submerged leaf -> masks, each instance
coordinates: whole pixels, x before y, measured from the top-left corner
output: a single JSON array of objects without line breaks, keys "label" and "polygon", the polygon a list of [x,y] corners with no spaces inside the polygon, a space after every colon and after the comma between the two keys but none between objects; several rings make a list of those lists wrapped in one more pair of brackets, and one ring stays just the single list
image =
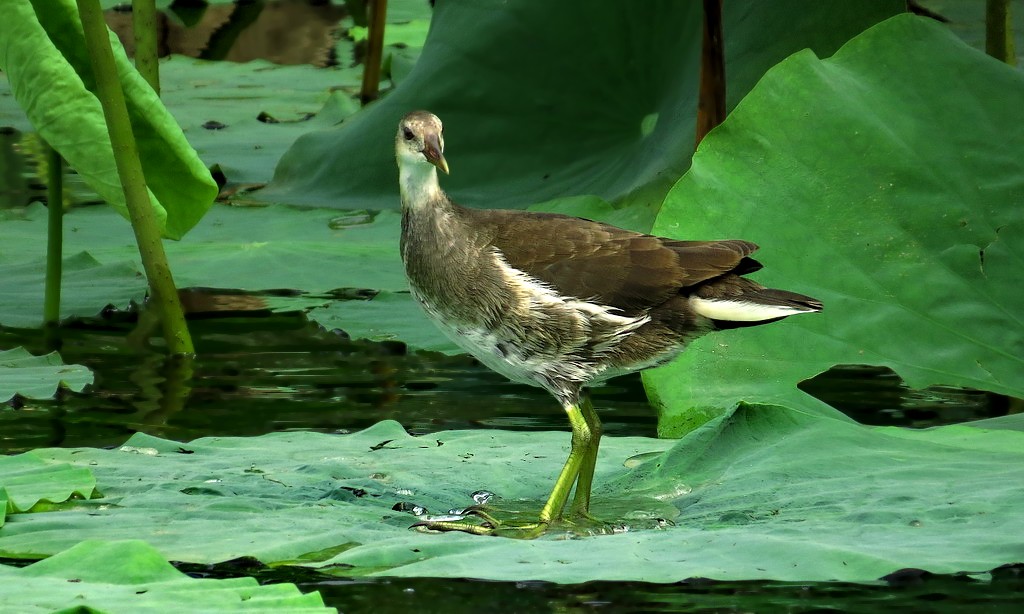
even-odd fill
[{"label": "submerged leaf", "polygon": [[890,366],[914,389],[937,384],[970,387],[1024,398],[1024,287],[1019,282],[1024,246],[1024,178],[1019,167],[1024,150],[1024,74],[971,49],[937,23],[905,15],[879,25],[851,41],[830,59],[819,60],[810,52],[798,53],[773,69],[701,147],[688,174],[671,190],[654,230],[659,234],[690,239],[743,237],[759,244],[764,270],[753,275],[761,283],[814,296],[826,304],[823,314],[797,316],[769,326],[711,334],[699,340],[672,365],[644,374],[648,389],[661,408],[660,433],[678,436],[709,415],[743,400],[766,401],[829,413],[829,407],[796,389],[795,384],[840,363]]}]

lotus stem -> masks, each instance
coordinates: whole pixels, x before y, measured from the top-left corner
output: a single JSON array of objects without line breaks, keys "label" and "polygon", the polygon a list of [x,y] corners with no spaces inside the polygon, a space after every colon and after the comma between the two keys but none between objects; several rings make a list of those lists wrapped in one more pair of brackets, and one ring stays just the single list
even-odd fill
[{"label": "lotus stem", "polygon": [[1010,65],[1016,66],[1016,56],[1012,31],[1011,8],[1009,0],[987,0],[986,7],[986,53],[991,56]]},{"label": "lotus stem", "polygon": [[156,28],[157,13],[154,0],[132,0],[133,26],[135,49],[134,57],[136,69],[159,96],[160,93],[159,64]]},{"label": "lotus stem", "polygon": [[48,167],[47,207],[48,213],[46,269],[43,316],[45,329],[52,329],[58,327],[60,316],[62,264],[63,212],[63,161],[61,156],[49,143],[45,143]]},{"label": "lotus stem", "polygon": [[695,145],[699,145],[707,133],[724,121],[726,114],[726,92],[724,46],[722,23],[722,0],[703,0],[703,39],[702,48]]},{"label": "lotus stem", "polygon": [[155,308],[160,317],[168,350],[172,354],[194,354],[194,349],[172,274],[169,267],[141,165],[124,97],[117,74],[106,27],[98,0],[77,0],[91,65],[96,80],[97,94],[102,105],[116,164],[131,222],[150,287],[151,298],[150,305]]},{"label": "lotus stem", "polygon": [[368,0],[367,5],[369,23],[366,55],[364,61],[364,70],[360,98],[361,102],[364,106],[377,98],[379,94],[379,86],[383,53],[383,45],[387,6],[387,0]]}]

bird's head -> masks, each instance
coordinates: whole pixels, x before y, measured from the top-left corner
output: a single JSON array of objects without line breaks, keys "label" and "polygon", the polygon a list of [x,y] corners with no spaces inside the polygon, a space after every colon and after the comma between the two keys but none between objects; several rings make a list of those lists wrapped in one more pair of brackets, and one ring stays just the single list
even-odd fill
[{"label": "bird's head", "polygon": [[444,144],[442,123],[438,117],[426,111],[415,111],[406,115],[400,122],[395,141],[396,153],[399,166],[413,167],[430,164],[448,174],[449,169],[443,154]]}]

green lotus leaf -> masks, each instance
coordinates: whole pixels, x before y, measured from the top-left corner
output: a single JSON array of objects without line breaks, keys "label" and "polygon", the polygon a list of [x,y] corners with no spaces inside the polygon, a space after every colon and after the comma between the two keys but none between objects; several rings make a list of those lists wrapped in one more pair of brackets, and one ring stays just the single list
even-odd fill
[{"label": "green lotus leaf", "polygon": [[196,152],[208,166],[217,165],[230,184],[249,184],[269,181],[281,154],[302,134],[315,129],[325,129],[340,122],[358,109],[358,104],[349,92],[332,90],[339,87],[356,88],[361,78],[361,67],[320,68],[311,66],[278,65],[265,61],[253,61],[245,63],[205,61],[181,56],[172,56],[161,61],[161,98]]},{"label": "green lotus leaf", "polygon": [[400,341],[414,348],[454,354],[463,352],[439,330],[424,314],[408,292],[398,293],[382,292],[367,300],[336,301],[327,306],[315,308],[308,313],[308,317],[325,328],[342,330],[355,339],[367,339],[375,341]]},{"label": "green lotus leaf", "polygon": [[[88,499],[95,493],[96,480],[89,468],[75,466],[65,463],[48,462],[30,454],[21,455],[0,457],[0,528],[4,525],[6,514],[29,512],[41,502],[52,503],[61,503],[73,498]],[[0,353],[1,362],[5,353]]]},{"label": "green lotus leaf", "polygon": [[620,528],[615,533],[569,539],[564,527],[534,541],[409,531],[417,516],[399,509],[417,504],[436,514],[471,503],[472,492],[486,488],[501,497],[498,506],[538,512],[567,453],[568,432],[449,431],[414,437],[390,420],[345,436],[289,431],[248,438],[206,437],[185,444],[136,433],[120,449],[48,449],[31,452],[40,459],[91,468],[105,497],[43,514],[23,514],[0,530],[0,556],[32,558],[60,552],[85,539],[118,539],[128,535],[147,540],[169,560],[212,563],[249,555],[269,564],[301,564],[342,576],[370,575],[456,577],[577,583],[595,580],[677,581],[684,578],[871,582],[900,568],[915,567],[936,573],[981,572],[1018,560],[1024,546],[1024,518],[1017,512],[1024,503],[1024,418],[1018,415],[990,421],[988,427],[952,426],[922,431],[870,427],[770,405],[742,406],[675,441],[638,437],[605,437],[596,475],[593,513]]},{"label": "green lotus leaf", "polygon": [[[589,193],[619,204],[625,199],[646,209],[648,221],[672,182],[687,168],[693,150],[702,7],[696,2],[593,3],[588,2],[439,2],[421,56],[415,67],[388,96],[333,129],[303,135],[282,159],[271,186],[257,197],[343,208],[391,209],[398,205],[393,139],[398,119],[411,109],[426,108],[438,114],[444,122],[452,175],[443,182],[456,200],[478,207],[521,207],[559,197]],[[809,46],[826,55],[869,25],[904,9],[902,2],[876,1],[868,3],[790,1],[729,3],[724,4],[730,106],[736,104],[770,66],[793,52]]]},{"label": "green lotus leaf", "polygon": [[657,221],[655,233],[682,238],[745,238],[759,244],[765,269],[753,276],[764,284],[812,295],[825,303],[823,314],[797,316],[769,326],[718,333],[700,339],[671,366],[645,374],[646,387],[661,408],[660,433],[677,436],[715,412],[745,399],[829,412],[825,405],[795,388],[795,384],[840,363],[890,366],[914,389],[938,384],[976,388],[1024,398],[1024,321],[1021,316],[1024,290],[1019,282],[1019,264],[1024,256],[1024,182],[1019,163],[1024,154],[1024,74],[967,46],[938,23],[909,15],[886,21],[852,40],[831,58],[822,61],[809,52],[798,53],[773,69],[701,147],[688,174],[671,190]]},{"label": "green lotus leaf", "polygon": [[[77,316],[94,316],[109,305],[126,309],[132,301],[141,302],[146,292],[147,284],[142,272],[141,263],[117,259],[104,264],[85,251],[63,259],[62,284],[61,319]],[[44,298],[43,283],[46,263],[42,254],[37,254],[34,260],[0,265],[0,273],[5,281],[5,292],[0,295],[0,323],[6,326],[26,328],[42,326]],[[130,227],[120,223],[115,214],[107,211],[105,217],[130,235]],[[126,245],[125,258],[131,258],[134,245]],[[45,224],[45,211],[41,211],[40,226]],[[134,256],[138,259],[136,248]]]},{"label": "green lotus leaf", "polygon": [[192,578],[176,569],[151,546],[139,540],[101,541],[86,540],[47,559],[22,568],[0,565],[0,608],[5,611],[158,612],[180,611],[185,603],[189,611],[221,612],[232,611],[280,612],[290,614],[334,612],[334,608],[326,608],[320,595],[315,592],[304,594],[293,584],[274,584],[260,586],[256,579],[247,577],[222,580]]}]

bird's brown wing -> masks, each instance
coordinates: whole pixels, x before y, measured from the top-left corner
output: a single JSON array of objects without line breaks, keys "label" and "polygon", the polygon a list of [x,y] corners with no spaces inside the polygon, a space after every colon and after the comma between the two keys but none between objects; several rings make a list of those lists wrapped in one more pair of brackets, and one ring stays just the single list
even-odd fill
[{"label": "bird's brown wing", "polygon": [[741,274],[755,270],[761,265],[747,256],[758,248],[753,243],[737,240],[715,241],[678,241],[641,234],[597,222],[556,214],[516,211],[464,210],[471,225],[480,232],[479,236],[501,251],[508,264],[548,284],[561,293],[583,299],[595,299],[601,303],[621,309],[626,314],[636,313],[658,305],[687,288],[732,272]]}]

